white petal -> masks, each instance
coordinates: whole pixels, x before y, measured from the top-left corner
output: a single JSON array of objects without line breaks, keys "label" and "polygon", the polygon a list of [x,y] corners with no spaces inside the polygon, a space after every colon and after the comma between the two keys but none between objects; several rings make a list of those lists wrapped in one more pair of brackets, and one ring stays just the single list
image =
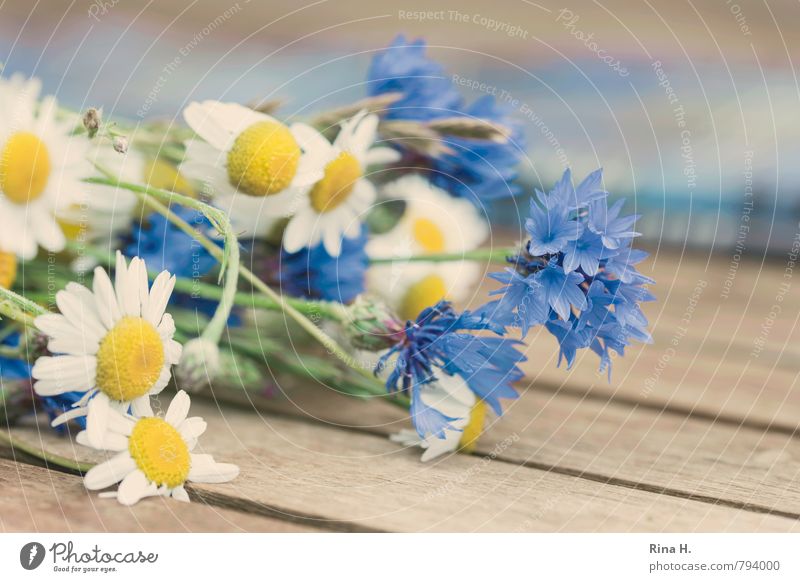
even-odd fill
[{"label": "white petal", "polygon": [[171,338],[174,334],[176,329],[173,318],[169,313],[165,313],[162,317],[161,322],[158,324],[157,328],[162,338]]},{"label": "white petal", "polygon": [[184,440],[188,441],[199,438],[205,431],[207,427],[207,423],[200,417],[193,417],[186,419],[178,425],[178,430]]},{"label": "white petal", "polygon": [[42,396],[48,396],[69,391],[86,392],[94,387],[96,368],[96,358],[92,356],[63,355],[59,356],[45,356],[38,358],[32,369],[32,376],[38,380],[35,384],[35,391]]},{"label": "white petal", "polygon": [[220,119],[213,115],[213,109],[208,102],[199,103],[193,102],[186,107],[183,112],[183,117],[187,124],[194,132],[211,145],[218,149],[223,150],[227,148],[230,136],[230,132],[225,128]]},{"label": "white petal", "polygon": [[137,469],[126,476],[123,480],[118,490],[117,500],[124,505],[130,506],[133,505],[146,496],[157,494],[157,488],[155,484],[150,483],[142,471]]},{"label": "white petal", "polygon": [[326,138],[318,131],[314,128],[304,123],[297,122],[291,125],[289,129],[295,139],[303,150],[314,152],[324,151],[326,148],[330,148],[330,144]]},{"label": "white petal", "polygon": [[89,442],[87,430],[83,430],[78,433],[76,437],[76,442],[84,446],[101,450],[116,452],[127,451],[129,443],[127,438],[119,434],[108,432],[103,436],[99,446],[95,446]]},{"label": "white petal", "polygon": [[341,251],[342,237],[342,232],[338,226],[331,226],[327,225],[323,233],[323,241],[325,249],[330,256],[334,258],[339,256]]},{"label": "white petal", "polygon": [[77,408],[74,408],[63,413],[54,419],[51,423],[51,427],[55,428],[71,420],[84,416],[88,415],[88,409],[85,407],[81,407]]},{"label": "white petal", "polygon": [[213,459],[211,455],[203,454],[191,454],[191,468],[189,473],[188,480],[201,483],[220,483],[229,481],[235,478],[239,473],[239,468],[235,465],[223,463],[216,463]]},{"label": "white petal", "polygon": [[354,129],[352,137],[347,147],[359,154],[366,151],[374,142],[376,137],[377,129],[379,122],[379,117],[374,114],[369,114],[359,121],[358,125]]},{"label": "white petal", "polygon": [[36,212],[32,214],[30,227],[35,233],[39,243],[42,247],[51,252],[60,252],[65,248],[66,240],[63,231],[56,221],[48,214],[40,214]]},{"label": "white petal", "polygon": [[131,402],[132,415],[140,418],[153,416],[153,412],[149,394],[148,394],[135,399]]},{"label": "white petal", "polygon": [[165,355],[167,364],[176,364],[179,362],[182,352],[182,345],[176,341],[171,339],[167,339],[164,343]]},{"label": "white petal", "polygon": [[109,421],[109,415],[112,414],[109,397],[101,391],[88,403],[87,429],[86,427],[88,443],[95,448],[102,448]]},{"label": "white petal", "polygon": [[188,494],[183,486],[178,486],[172,490],[171,494],[172,498],[182,502],[190,502],[190,498],[189,498]]},{"label": "white petal", "polygon": [[107,273],[102,267],[97,267],[94,271],[93,287],[98,315],[106,328],[110,330],[121,317],[119,308],[113,286]]},{"label": "white petal", "polygon": [[142,316],[155,327],[160,323],[168,302],[173,291],[176,280],[169,272],[163,270],[156,278],[150,291],[147,307],[143,311]]},{"label": "white petal", "polygon": [[283,246],[287,253],[295,253],[307,246],[308,240],[309,225],[313,225],[314,219],[313,215],[309,212],[300,211],[291,220],[287,226],[283,238]]},{"label": "white petal", "polygon": [[121,252],[118,250],[116,254],[116,262],[114,288],[118,306],[120,311],[120,315],[127,315],[124,298],[126,290],[128,286],[128,267],[125,259]]},{"label": "white petal", "polygon": [[171,369],[169,365],[165,365],[162,369],[161,373],[159,377],[153,386],[150,390],[149,395],[156,395],[160,393],[169,383],[171,376]]},{"label": "white petal", "polygon": [[73,355],[84,355],[88,349],[90,354],[96,353],[96,349],[99,344],[88,344],[84,342],[85,337],[80,330],[79,330],[61,314],[49,313],[36,318],[35,325],[44,333],[49,336],[48,349],[53,353]]},{"label": "white petal", "polygon": [[105,488],[124,479],[127,475],[136,470],[136,464],[127,451],[119,453],[110,459],[91,468],[86,474],[84,478],[84,483],[87,489],[94,490]]},{"label": "white petal", "polygon": [[390,164],[399,161],[402,156],[397,150],[387,147],[376,147],[371,149],[367,152],[365,162],[366,160],[367,165],[379,165]]},{"label": "white petal", "polygon": [[92,345],[98,344],[107,331],[100,322],[98,314],[94,310],[94,306],[89,307],[82,293],[77,293],[78,285],[74,285],[67,290],[59,291],[56,295],[56,302],[61,313],[69,320],[82,336],[82,342],[86,347],[86,354]]},{"label": "white petal", "polygon": [[184,390],[180,390],[175,396],[169,406],[164,418],[165,421],[177,428],[186,419],[191,403],[190,398]]}]

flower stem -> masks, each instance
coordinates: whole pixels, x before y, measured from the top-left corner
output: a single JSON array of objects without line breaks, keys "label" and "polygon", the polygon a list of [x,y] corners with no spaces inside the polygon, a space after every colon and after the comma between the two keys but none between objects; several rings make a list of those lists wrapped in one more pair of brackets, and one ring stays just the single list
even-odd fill
[{"label": "flower stem", "polygon": [[[181,229],[180,222],[189,227],[188,234],[202,245],[213,256],[221,263],[221,270],[225,271],[227,254],[232,243],[236,245],[238,258],[238,243],[226,215],[221,211],[193,198],[167,191],[142,185],[123,182],[108,178],[87,178],[85,182],[123,188],[138,194],[147,202],[149,195],[168,204],[173,201],[198,210],[208,217],[214,227],[225,236],[225,252],[221,251],[210,239],[190,226],[170,212],[163,215]],[[258,290],[278,305],[280,309],[327,349],[333,355],[360,374],[372,377],[371,372],[362,369],[344,349],[333,339],[275,291],[268,286],[249,270],[236,264],[236,270]]]},{"label": "flower stem", "polygon": [[44,308],[30,300],[8,289],[0,287],[0,316],[4,316],[26,325],[32,325],[34,317],[47,313]]},{"label": "flower stem", "polygon": [[4,443],[14,451],[21,451],[28,455],[42,460],[47,466],[52,465],[74,472],[84,474],[95,465],[91,463],[85,463],[72,459],[51,453],[45,450],[24,442],[11,436],[9,432],[0,429],[0,442]]},{"label": "flower stem", "polygon": [[392,257],[370,258],[370,264],[382,264],[398,262],[446,262],[468,260],[498,262],[505,263],[508,257],[512,257],[519,253],[519,249],[515,247],[502,247],[493,249],[477,249],[472,251],[468,251],[455,253],[437,253],[422,255],[416,255],[408,257]]},{"label": "flower stem", "polygon": [[[196,240],[221,263],[220,277],[225,279],[218,306],[209,324],[203,331],[201,337],[217,345],[227,323],[236,293],[240,266],[240,251],[237,237],[224,213],[218,209],[193,198],[176,193],[140,185],[121,182],[110,177],[106,178],[89,178],[87,182],[123,188],[132,191],[146,204],[158,212],[184,232]],[[225,245],[224,251],[182,219],[173,213],[168,206],[172,201],[201,212],[224,237]],[[98,168],[105,173],[104,169]]]},{"label": "flower stem", "polygon": [[[341,323],[345,315],[345,309],[341,304],[325,301],[307,300],[288,297],[284,300],[307,317],[324,319]],[[224,291],[218,286],[193,279],[177,277],[175,287],[176,291],[211,300],[219,301]],[[238,291],[234,296],[234,304],[244,307],[248,307],[273,311],[280,311],[280,306],[273,300],[262,295]],[[80,252],[94,258],[106,266],[113,266],[113,261],[105,251],[97,247],[71,241],[67,241],[67,248],[75,252]],[[148,275],[152,280],[158,273],[148,270]],[[240,267],[240,273],[246,268]]]},{"label": "flower stem", "polygon": [[255,338],[248,338],[238,331],[229,335],[228,339],[230,346],[241,352],[255,358],[262,358],[265,353],[271,356],[271,363],[277,368],[295,375],[308,378],[317,382],[333,385],[339,390],[351,396],[364,398],[377,397],[387,400],[393,404],[405,409],[409,409],[410,403],[408,398],[399,394],[389,394],[382,382],[377,379],[372,375],[368,377],[359,376],[354,378],[331,365],[327,361],[312,354],[302,354],[288,355],[279,344],[261,337]]}]

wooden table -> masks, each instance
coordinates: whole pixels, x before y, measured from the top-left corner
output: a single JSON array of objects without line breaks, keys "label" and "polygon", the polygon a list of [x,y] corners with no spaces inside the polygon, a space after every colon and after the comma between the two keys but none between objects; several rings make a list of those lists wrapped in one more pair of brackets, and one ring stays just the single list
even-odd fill
[{"label": "wooden table", "polygon": [[[798,355],[799,283],[786,276],[785,263],[743,262],[732,272],[729,258],[685,257],[660,252],[643,269],[658,279],[658,302],[647,306],[656,342],[651,346],[632,346],[626,357],[615,360],[612,382],[597,372],[596,356],[585,353],[570,372],[556,368],[555,340],[545,332],[531,332],[522,399],[509,403],[505,417],[492,420],[474,455],[458,454],[426,464],[419,462],[419,451],[400,447],[385,437],[409,422],[402,411],[384,402],[346,399],[330,387],[309,385],[290,388],[278,398],[253,397],[249,402],[221,408],[211,400],[195,400],[192,413],[206,417],[210,427],[200,446],[223,460],[241,465],[241,477],[229,484],[192,486],[193,504],[150,498],[129,509],[85,491],[78,476],[42,468],[17,451],[4,450],[0,462],[0,531],[649,531],[783,531],[800,529],[800,444],[795,436],[800,416],[800,389],[797,385]],[[16,437],[64,454],[94,461],[103,457],[31,424],[13,429]]]}]

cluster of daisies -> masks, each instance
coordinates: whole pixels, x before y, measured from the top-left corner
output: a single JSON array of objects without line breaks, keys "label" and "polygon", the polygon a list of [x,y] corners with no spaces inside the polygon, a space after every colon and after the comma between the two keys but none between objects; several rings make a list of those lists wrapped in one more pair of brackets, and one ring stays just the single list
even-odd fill
[{"label": "cluster of daisies", "polygon": [[[85,474],[86,487],[99,490],[120,483],[112,495],[125,505],[156,494],[187,501],[186,482],[225,482],[236,477],[239,468],[192,451],[207,425],[200,417],[188,417],[190,381],[200,370],[212,386],[224,351],[239,371],[255,361],[242,342],[218,347],[219,333],[188,361],[182,345],[221,315],[233,338],[280,339],[286,323],[271,327],[253,315],[260,309],[286,308],[284,301],[233,305],[219,286],[229,256],[220,221],[236,232],[252,281],[292,301],[294,311],[328,315],[317,336],[341,338],[354,360],[371,362],[377,390],[408,403],[412,428],[391,436],[396,443],[424,448],[423,460],[474,447],[489,413],[503,414],[503,401],[516,399],[528,330],[540,325],[556,337],[561,355],[571,367],[579,349],[590,348],[610,372],[612,352],[622,355],[630,340],[651,341],[640,303],[653,299],[646,286],[654,282],[635,269],[647,254],[633,248],[635,216],[621,216],[622,200],[610,205],[599,170],[575,186],[568,171],[549,194],[536,190],[525,224],[529,239],[504,257],[507,268],[489,276],[502,284],[479,307],[461,312],[454,306],[472,300],[486,269],[477,259],[491,231],[485,214],[494,200],[521,194],[516,171],[525,148],[520,124],[489,96],[468,104],[441,66],[427,56],[425,43],[400,37],[372,59],[364,100],[305,121],[285,122],[260,109],[215,101],[192,102],[183,112],[185,127],[107,125],[95,109],[82,117],[59,108],[54,98],[40,98],[40,82],[16,76],[0,80],[0,102],[6,114],[0,122],[0,290],[5,303],[23,297],[39,310],[13,321],[14,310],[4,310],[0,331],[0,376],[7,419],[15,401],[10,387],[27,384],[34,408],[49,414],[53,428],[67,434],[75,426],[77,443],[109,452],[109,458]],[[177,391],[163,416],[154,404],[172,383]],[[166,194],[168,204],[148,204],[143,192]],[[286,355],[269,352],[256,375],[266,376],[270,359]]]}]

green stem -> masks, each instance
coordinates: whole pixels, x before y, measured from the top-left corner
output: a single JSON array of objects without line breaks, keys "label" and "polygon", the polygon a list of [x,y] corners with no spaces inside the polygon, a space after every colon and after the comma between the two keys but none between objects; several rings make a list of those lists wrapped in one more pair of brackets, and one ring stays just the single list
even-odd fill
[{"label": "green stem", "polygon": [[21,451],[33,457],[40,459],[47,465],[54,465],[73,472],[84,474],[95,465],[91,463],[85,463],[72,459],[51,453],[45,450],[12,437],[10,433],[0,429],[0,442],[4,443],[15,451]]},{"label": "green stem", "polygon": [[[321,318],[336,322],[342,322],[346,310],[338,303],[323,301],[308,300],[293,298],[284,299],[306,317]],[[223,290],[218,286],[193,279],[185,278],[177,278],[175,286],[176,291],[203,298],[218,301],[222,298]],[[244,292],[237,292],[234,297],[234,304],[244,307],[248,307],[273,311],[280,311],[280,306],[273,300],[262,295]],[[94,246],[68,241],[67,248],[75,252],[81,252],[96,259],[105,266],[113,266],[114,262],[106,252]],[[149,271],[148,274],[151,279],[156,276],[157,272]],[[242,267],[240,272],[246,269]]]},{"label": "green stem", "polygon": [[505,263],[508,257],[512,257],[519,253],[519,249],[515,247],[503,247],[492,249],[477,249],[472,251],[468,251],[455,253],[437,253],[422,255],[416,255],[408,257],[394,257],[370,258],[370,264],[382,264],[398,262],[444,262],[468,260],[499,262]]},{"label": "green stem", "polygon": [[[237,264],[237,269],[243,278],[250,282],[254,287],[277,304],[282,311],[294,320],[302,328],[325,347],[329,352],[361,375],[371,376],[370,372],[361,368],[345,350],[332,338],[307,318],[303,314],[246,268],[239,269]],[[87,178],[85,182],[123,188],[144,196],[145,202],[149,195],[168,204],[173,201],[203,212],[209,219],[214,227],[226,237],[225,253],[229,252],[230,240],[238,245],[234,234],[231,240],[228,235],[233,235],[228,218],[223,212],[195,199],[182,195],[146,186],[124,182],[106,178]],[[208,237],[190,227],[191,232],[187,232],[221,263],[221,271],[225,270],[226,256]],[[178,226],[180,221],[173,214],[163,216]]]},{"label": "green stem", "polygon": [[26,325],[32,325],[35,317],[46,313],[46,310],[39,305],[20,295],[8,289],[0,287],[0,316],[4,316]]},{"label": "green stem", "polygon": [[[219,210],[191,197],[146,186],[123,182],[110,178],[89,178],[87,182],[128,189],[138,195],[143,202],[158,212],[188,235],[197,241],[221,263],[220,278],[225,277],[219,304],[211,320],[202,333],[201,338],[218,344],[228,320],[237,290],[240,265],[240,251],[237,237],[224,213]],[[225,244],[224,251],[182,219],[173,213],[168,206],[172,201],[201,212],[223,236]]]},{"label": "green stem", "polygon": [[270,365],[287,372],[319,382],[334,385],[343,392],[356,397],[379,397],[405,409],[409,408],[410,402],[407,397],[400,395],[387,393],[385,386],[371,374],[367,377],[363,376],[351,377],[333,366],[326,360],[310,354],[304,354],[300,357],[287,356],[286,352],[278,345],[261,337],[255,338],[241,337],[240,332],[229,336],[229,341],[232,347],[238,351],[255,358],[262,358],[266,354],[270,354]]}]

